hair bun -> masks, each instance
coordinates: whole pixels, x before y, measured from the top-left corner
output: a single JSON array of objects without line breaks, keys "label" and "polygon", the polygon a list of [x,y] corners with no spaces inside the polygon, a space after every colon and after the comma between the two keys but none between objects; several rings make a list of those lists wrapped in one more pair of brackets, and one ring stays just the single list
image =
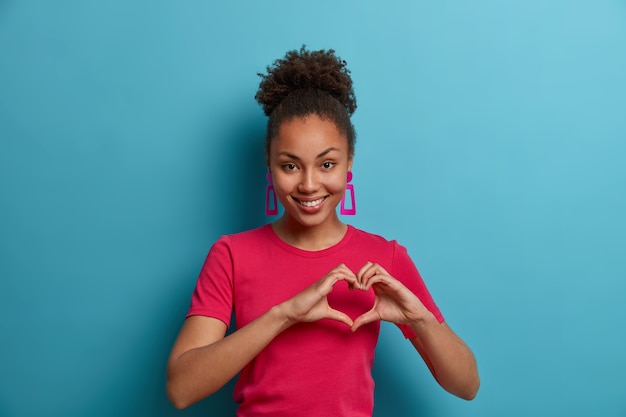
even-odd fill
[{"label": "hair bun", "polygon": [[308,51],[304,45],[298,50],[288,51],[283,59],[278,59],[271,65],[267,67],[267,75],[258,74],[262,79],[255,97],[258,103],[262,105],[265,114],[269,116],[272,112],[292,91],[304,89],[313,89],[325,91],[340,102],[347,112],[351,116],[356,109],[356,100],[349,71],[346,66],[346,62],[337,57],[334,50]]}]

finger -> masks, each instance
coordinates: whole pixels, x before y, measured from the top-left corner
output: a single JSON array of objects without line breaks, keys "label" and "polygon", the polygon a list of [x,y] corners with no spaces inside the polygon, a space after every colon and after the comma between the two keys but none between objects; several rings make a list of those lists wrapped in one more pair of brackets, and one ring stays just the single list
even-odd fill
[{"label": "finger", "polygon": [[358,280],[359,284],[361,284],[361,288],[365,280],[370,276],[371,272],[368,272],[374,264],[373,263],[368,261],[361,267],[356,275]]},{"label": "finger", "polygon": [[361,285],[361,289],[365,290],[369,290],[374,283],[380,282],[384,282],[385,280],[381,280],[382,277],[390,277],[386,270],[378,264],[374,264],[372,263],[367,269],[363,269],[363,274],[359,277],[359,281]]},{"label": "finger", "polygon": [[389,275],[389,273],[379,264],[374,264],[377,270],[377,273],[380,273],[385,275]]},{"label": "finger", "polygon": [[337,281],[345,281],[348,283],[349,287],[354,288],[357,284],[356,277],[352,274],[348,274],[342,271],[333,271],[323,278],[319,283],[322,294],[326,295],[331,292],[334,286]]},{"label": "finger", "polygon": [[331,271],[340,270],[347,272],[351,274],[353,274],[353,273],[349,267],[343,263],[338,265]]},{"label": "finger", "polygon": [[360,316],[356,319],[351,327],[351,331],[354,332],[360,327],[366,324],[376,321],[380,321],[380,317],[378,313],[373,309],[371,309]]},{"label": "finger", "polygon": [[369,277],[376,274],[380,274],[389,275],[387,271],[379,264],[370,262],[369,262],[363,267],[362,268],[362,277]]},{"label": "finger", "polygon": [[403,285],[397,280],[389,275],[384,274],[376,274],[371,277],[364,282],[363,286],[363,290],[367,291],[375,285],[381,289],[385,288],[385,292],[390,291],[394,292],[401,291]]},{"label": "finger", "polygon": [[368,261],[360,268],[356,275],[359,277],[363,275],[363,273],[373,265],[374,265],[372,262]]},{"label": "finger", "polygon": [[345,264],[341,264],[332,271],[337,272],[343,273],[346,276],[354,278],[355,281],[357,278],[357,277],[350,268],[348,268]]},{"label": "finger", "polygon": [[328,310],[327,314],[327,318],[343,323],[350,327],[354,324],[352,320],[349,316],[344,313],[329,307]]},{"label": "finger", "polygon": [[368,282],[373,276],[380,275],[389,275],[387,271],[380,265],[372,262],[367,262],[359,271],[357,275],[358,280],[361,285],[360,289],[366,290],[370,288],[368,288]]},{"label": "finger", "polygon": [[339,274],[338,278],[346,281],[350,290],[354,289],[354,287],[358,286],[358,281],[356,276],[345,264],[341,264],[333,269],[330,273]]}]

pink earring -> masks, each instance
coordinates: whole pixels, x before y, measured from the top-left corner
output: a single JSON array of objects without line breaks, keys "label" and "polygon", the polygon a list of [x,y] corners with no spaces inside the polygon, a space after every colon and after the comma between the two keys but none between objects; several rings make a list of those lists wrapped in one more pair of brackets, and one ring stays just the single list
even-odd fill
[{"label": "pink earring", "polygon": [[[340,209],[340,214],[345,215],[356,215],[356,209],[354,189],[354,185],[350,184],[353,176],[351,170],[347,174],[347,180],[346,189],[343,197],[342,197]],[[346,198],[346,193],[350,192],[351,203],[350,208],[346,208],[345,202]]]},{"label": "pink earring", "polygon": [[[272,182],[272,177],[270,172],[266,173],[266,178],[269,183],[266,188],[266,193],[265,212],[267,216],[274,216],[278,214],[278,210],[277,199],[274,188]],[[270,205],[270,194],[273,198],[273,205]]]}]

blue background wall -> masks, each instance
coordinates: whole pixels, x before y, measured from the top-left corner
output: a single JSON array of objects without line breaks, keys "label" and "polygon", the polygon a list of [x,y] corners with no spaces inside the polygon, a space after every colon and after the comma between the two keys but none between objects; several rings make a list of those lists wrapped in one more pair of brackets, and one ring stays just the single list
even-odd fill
[{"label": "blue background wall", "polygon": [[451,326],[470,344],[478,359],[483,384],[477,399],[468,403],[448,395],[438,387],[397,329],[385,324],[377,355],[376,416],[626,416],[626,219],[626,1],[492,1],[292,2],[288,1],[242,2],[79,1],[27,2],[3,0],[0,9],[0,416],[218,416],[233,414],[229,388],[181,413],[173,409],[164,395],[165,362],[186,310],[198,271],[212,242],[220,235],[262,225],[265,180],[262,145],[265,118],[253,98],[259,79],[255,74],[286,51],[306,43],[311,48],[335,48],[352,70],[359,104],[354,120],[358,133],[355,180],[359,211],[352,224],[397,240],[407,246]]}]

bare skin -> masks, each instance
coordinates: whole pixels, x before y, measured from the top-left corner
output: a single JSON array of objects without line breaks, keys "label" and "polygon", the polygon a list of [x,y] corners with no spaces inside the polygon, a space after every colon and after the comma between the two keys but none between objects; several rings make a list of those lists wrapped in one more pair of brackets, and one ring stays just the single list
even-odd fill
[{"label": "bare skin", "polygon": [[449,392],[461,398],[469,400],[473,399],[477,393],[480,383],[475,359],[471,351],[463,341],[454,333],[446,323],[439,323],[433,315],[428,311],[417,297],[396,279],[391,276],[379,265],[369,262],[356,274],[360,289],[366,290],[373,288],[376,296],[373,308],[356,319],[352,327],[353,332],[364,324],[374,321],[379,320],[408,325],[417,334],[415,338],[410,339],[413,345],[425,361],[433,375],[440,385]]},{"label": "bare skin", "polygon": [[353,273],[344,265],[339,265],[317,282],[289,300],[274,307],[257,319],[226,337],[226,325],[219,320],[205,317],[193,316],[186,320],[173,348],[168,362],[167,385],[167,392],[170,399],[177,408],[184,408],[214,393],[231,379],[280,333],[297,322],[311,322],[326,318],[336,320],[350,327],[354,322],[344,313],[333,309],[328,305],[327,296],[332,290],[336,282],[344,280],[352,286],[357,285],[357,280]]},{"label": "bare skin", "polygon": [[[170,354],[167,371],[167,394],[176,408],[184,408],[216,392],[240,371],[279,334],[294,324],[301,322],[312,322],[325,318],[336,320],[354,331],[366,323],[382,320],[410,326],[417,336],[410,341],[428,366],[436,380],[446,391],[465,399],[474,399],[480,384],[475,360],[471,351],[447,324],[438,322],[415,295],[379,265],[368,261],[356,274],[344,265],[339,265],[302,292],[275,306],[259,317],[226,337],[226,325],[219,320],[207,317],[193,316],[186,320]],[[310,250],[324,249],[338,242],[346,232],[347,226],[339,220],[335,210],[345,189],[346,175],[352,165],[352,156],[348,150],[347,141],[332,122],[312,115],[283,123],[277,137],[272,141],[269,158],[269,165],[277,195],[285,209],[285,215],[272,225],[278,236],[291,245]],[[374,290],[375,302],[371,310],[352,321],[345,313],[333,309],[328,305],[327,296],[338,281],[345,281],[355,290]]]}]

